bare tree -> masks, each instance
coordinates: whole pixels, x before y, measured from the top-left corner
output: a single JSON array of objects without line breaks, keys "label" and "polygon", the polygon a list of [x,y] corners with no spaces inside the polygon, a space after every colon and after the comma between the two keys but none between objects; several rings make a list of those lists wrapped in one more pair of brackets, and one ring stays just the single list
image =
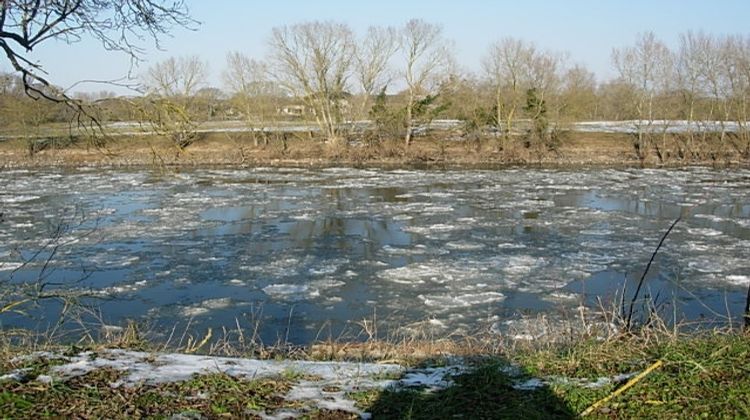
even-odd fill
[{"label": "bare tree", "polygon": [[42,98],[65,103],[81,112],[85,111],[81,103],[72,99],[62,91],[55,89],[47,79],[43,65],[31,59],[28,54],[40,46],[54,40],[73,43],[85,38],[97,39],[106,50],[121,52],[129,56],[133,62],[139,61],[143,50],[138,44],[146,37],[152,38],[158,45],[159,37],[169,32],[173,26],[187,26],[196,23],[189,17],[185,1],[141,0],[5,0],[0,3],[0,46],[13,69],[21,75],[25,92],[34,98]]},{"label": "bare tree", "polygon": [[226,59],[227,65],[225,70],[222,74],[222,78],[227,87],[230,92],[250,96],[256,96],[278,94],[279,90],[273,82],[269,79],[269,71],[268,64],[262,61],[251,58],[240,52],[235,51],[228,53]]},{"label": "bare tree", "polygon": [[[491,45],[488,52],[481,63],[495,91],[496,124],[499,130],[504,124],[503,137],[508,140],[513,130],[513,122],[517,115],[519,109],[522,105],[525,92],[528,88],[528,67],[536,52],[536,46],[514,38],[506,38]],[[499,146],[501,150],[503,146],[501,142]]]},{"label": "bare tree", "polygon": [[712,41],[702,33],[689,32],[680,36],[680,44],[676,59],[676,64],[677,85],[680,93],[683,116],[687,121],[688,125],[687,141],[685,147],[688,153],[693,154],[693,143],[695,139],[696,111],[696,105],[700,98],[708,95],[704,76],[703,63]]},{"label": "bare tree", "polygon": [[[491,86],[471,73],[452,75],[444,82],[439,92],[441,105],[447,111],[450,118],[462,121],[460,135],[465,141],[464,145],[470,150],[476,152],[480,151],[482,132],[485,127],[494,123],[494,118],[492,107],[494,96]],[[440,142],[441,152],[444,152],[445,142]]]},{"label": "bare tree", "polygon": [[[724,100],[727,110],[724,115],[731,115],[731,119],[735,124],[735,129],[730,138],[732,145],[740,155],[746,159],[750,157],[750,135],[748,131],[747,122],[750,115],[750,39],[742,36],[727,36],[722,44],[722,54],[725,64],[722,68],[724,72],[724,78],[726,82],[725,96]],[[739,144],[735,143],[734,139],[739,140]]]},{"label": "bare tree", "polygon": [[585,120],[589,120],[597,118],[598,113],[597,82],[594,74],[582,65],[575,65],[567,70],[562,77],[562,81],[561,101],[562,111],[567,118],[578,121]]},{"label": "bare tree", "polygon": [[[613,50],[612,61],[622,80],[633,88],[635,93],[635,108],[637,112],[637,119],[635,123],[636,135],[634,146],[639,159],[644,160],[647,154],[646,144],[650,140],[657,111],[656,102],[658,95],[667,91],[672,82],[673,58],[671,51],[650,32],[639,34],[634,47],[627,47]],[[666,123],[662,128],[666,130]]]},{"label": "bare tree", "polygon": [[181,150],[193,143],[197,138],[197,128],[199,123],[194,107],[198,91],[205,85],[208,75],[208,64],[196,56],[185,56],[177,58],[170,58],[154,65],[149,69],[144,77],[144,83],[147,93],[148,105],[145,110],[146,119],[157,133],[170,137],[176,146]]},{"label": "bare tree", "polygon": [[317,123],[323,134],[334,144],[342,141],[340,124],[348,106],[347,95],[348,81],[351,76],[355,45],[353,33],[347,25],[337,23],[315,21],[288,26],[273,28],[269,45],[271,50],[270,61],[274,75],[282,86],[295,96],[301,99],[313,112]]},{"label": "bare tree", "polygon": [[[277,111],[278,99],[284,96],[284,92],[280,89],[276,83],[270,80],[268,64],[264,62],[249,57],[239,52],[229,52],[227,56],[227,66],[222,76],[225,84],[232,95],[232,103],[240,109],[244,120],[251,133],[255,145],[258,146],[260,134],[273,120],[273,114]],[[268,139],[264,134],[263,138]]]},{"label": "bare tree", "polygon": [[361,119],[366,113],[367,107],[372,97],[385,90],[394,76],[390,68],[390,61],[398,49],[397,31],[391,27],[369,27],[365,36],[357,46],[354,64],[355,75],[361,91],[362,98],[357,115]]},{"label": "bare tree", "polygon": [[537,51],[528,57],[528,61],[524,67],[526,71],[525,79],[527,80],[526,101],[524,108],[532,122],[535,140],[540,141],[550,149],[558,147],[552,141],[556,132],[555,127],[550,127],[550,117],[559,117],[559,107],[550,107],[550,99],[557,94],[560,88],[560,80],[559,71],[564,60],[562,55],[551,52]]},{"label": "bare tree", "polygon": [[206,82],[208,75],[208,64],[197,56],[184,56],[177,58],[172,57],[156,64],[149,68],[146,74],[144,82],[147,89],[148,93],[156,94],[160,96],[173,98],[177,97],[188,98],[194,96],[197,92]]},{"label": "bare tree", "polygon": [[707,93],[706,89],[705,70],[706,60],[712,47],[713,41],[703,33],[688,32],[680,35],[680,43],[676,63],[676,67],[678,79],[678,85],[683,94],[687,113],[686,117],[689,122],[695,120],[695,107],[697,99]]},{"label": "bare tree", "polygon": [[452,62],[452,58],[442,34],[442,28],[437,25],[428,23],[418,19],[412,19],[402,28],[400,36],[400,48],[405,60],[403,72],[403,76],[407,86],[407,100],[405,121],[406,125],[405,143],[408,148],[410,144],[414,127],[414,111],[418,101],[433,92],[435,88],[439,86],[440,76],[447,74]]},{"label": "bare tree", "polygon": [[483,68],[495,93],[495,123],[502,134],[498,148],[503,149],[502,139],[509,139],[514,129],[514,120],[518,118],[522,108],[534,124],[534,130],[540,139],[547,136],[548,102],[549,96],[556,94],[560,86],[560,69],[564,60],[562,55],[550,52],[539,51],[534,44],[511,38],[505,38],[491,45],[482,62]]}]

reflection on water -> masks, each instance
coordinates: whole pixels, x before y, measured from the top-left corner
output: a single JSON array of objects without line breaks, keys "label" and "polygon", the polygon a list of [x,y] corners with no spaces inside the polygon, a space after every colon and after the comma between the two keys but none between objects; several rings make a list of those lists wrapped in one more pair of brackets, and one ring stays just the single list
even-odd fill
[{"label": "reflection on water", "polygon": [[[85,214],[86,220],[70,235],[72,243],[59,249],[50,280],[67,284],[92,273],[74,286],[102,290],[113,297],[101,306],[107,323],[139,318],[167,327],[192,317],[194,327],[235,325],[235,318],[260,317],[263,339],[270,342],[284,335],[297,342],[312,340],[324,326],[332,332],[374,315],[400,325],[431,319],[430,326],[445,331],[469,331],[530,313],[561,314],[582,304],[596,306],[632,289],[663,231],[681,214],[684,218],[667,241],[647,281],[647,293],[677,307],[680,315],[691,319],[730,312],[734,317],[741,312],[750,269],[746,250],[750,244],[750,171],[674,170],[541,170],[451,171],[320,169],[255,169],[243,170],[195,169],[169,175],[127,170],[13,171],[0,172],[0,209],[6,220],[0,226],[0,279],[8,278],[11,269],[38,249],[61,214]],[[4,323],[37,327],[53,319],[6,317]],[[41,267],[37,263],[15,274],[15,281],[34,279]],[[81,237],[90,228],[95,233]]]}]

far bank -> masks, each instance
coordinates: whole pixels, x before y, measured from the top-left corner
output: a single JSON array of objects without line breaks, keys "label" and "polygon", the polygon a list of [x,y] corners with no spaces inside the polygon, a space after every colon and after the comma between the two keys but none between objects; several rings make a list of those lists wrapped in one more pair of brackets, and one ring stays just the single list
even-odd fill
[{"label": "far bank", "polygon": [[522,137],[500,138],[489,136],[463,137],[442,133],[415,138],[410,146],[406,146],[402,139],[359,138],[355,140],[334,142],[322,140],[309,133],[281,133],[270,138],[259,139],[250,133],[236,132],[203,133],[188,147],[178,147],[169,138],[153,135],[65,136],[31,139],[16,138],[0,142],[0,168],[66,167],[85,166],[191,166],[215,165],[264,166],[380,166],[391,167],[410,166],[433,167],[498,167],[508,165],[571,167],[599,166],[618,167],[674,167],[704,165],[718,167],[747,166],[750,162],[750,152],[739,142],[714,136],[690,139],[681,134],[668,133],[644,146],[632,133],[601,133],[563,132],[555,142],[538,143]]}]

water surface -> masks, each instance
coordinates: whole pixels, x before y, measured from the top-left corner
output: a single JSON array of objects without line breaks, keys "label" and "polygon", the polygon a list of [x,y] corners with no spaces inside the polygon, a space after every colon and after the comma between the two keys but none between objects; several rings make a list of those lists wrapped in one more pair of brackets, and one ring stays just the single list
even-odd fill
[{"label": "water surface", "polygon": [[[613,299],[624,285],[631,291],[664,231],[677,216],[684,216],[665,243],[648,278],[646,293],[677,307],[680,318],[695,319],[725,315],[740,317],[750,273],[750,171],[695,168],[680,170],[433,170],[287,169],[259,168],[251,169],[191,169],[169,174],[148,170],[97,169],[0,171],[0,213],[0,280],[8,280],[13,269],[30,257],[50,238],[50,230],[63,221],[69,225],[44,280],[105,293],[109,298],[98,303],[104,322],[118,324],[130,319],[147,322],[164,331],[189,319],[195,328],[247,325],[258,319],[264,342],[282,337],[301,344],[328,334],[336,335],[348,325],[374,318],[401,327],[426,323],[435,333],[468,332],[494,325],[496,330],[516,318],[542,313],[555,317],[575,312],[581,304],[593,307]],[[43,329],[54,322],[54,306],[31,316],[6,316],[1,323]],[[40,275],[46,254],[14,274],[12,281],[28,281]]]}]

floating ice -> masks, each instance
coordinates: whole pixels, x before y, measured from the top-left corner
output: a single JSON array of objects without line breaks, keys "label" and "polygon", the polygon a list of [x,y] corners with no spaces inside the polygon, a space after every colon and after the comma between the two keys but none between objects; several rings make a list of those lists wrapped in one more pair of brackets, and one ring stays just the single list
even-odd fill
[{"label": "floating ice", "polygon": [[557,292],[553,292],[548,295],[543,297],[546,300],[557,302],[568,302],[582,299],[580,295],[573,293]]},{"label": "floating ice", "polygon": [[432,267],[425,265],[419,265],[417,266],[408,266],[395,268],[381,271],[378,275],[381,278],[395,283],[406,284],[424,283],[426,278],[438,281],[437,280],[441,278],[441,273]]},{"label": "floating ice", "polygon": [[710,257],[699,257],[692,261],[688,262],[688,267],[699,272],[704,273],[721,273],[727,268],[723,262]]},{"label": "floating ice", "polygon": [[207,308],[199,307],[185,307],[187,308],[183,308],[180,312],[184,317],[190,318],[198,316],[204,315],[210,312],[211,311]]},{"label": "floating ice", "polygon": [[750,276],[744,275],[729,275],[725,277],[726,281],[731,284],[741,286],[747,286],[750,282]]},{"label": "floating ice", "polygon": [[296,258],[285,258],[278,260],[274,260],[269,263],[254,265],[245,265],[238,267],[242,270],[260,273],[268,275],[274,278],[289,277],[297,275],[299,271],[300,260]]},{"label": "floating ice", "polygon": [[714,215],[708,214],[697,214],[693,217],[701,219],[706,219],[714,223],[720,223],[726,221],[726,219],[722,217]]},{"label": "floating ice", "polygon": [[34,227],[34,224],[29,222],[24,222],[26,223],[15,223],[11,225],[14,228],[29,228]]},{"label": "floating ice", "polygon": [[386,253],[394,255],[423,255],[427,253],[427,248],[423,245],[417,245],[413,247],[409,248],[393,247],[395,246],[386,245],[381,249]]},{"label": "floating ice", "polygon": [[142,281],[137,281],[131,284],[122,284],[115,286],[108,287],[100,291],[100,294],[105,295],[114,295],[126,293],[131,293],[139,291],[147,285],[147,280],[140,280]]},{"label": "floating ice", "polygon": [[[467,327],[492,314],[507,320],[507,310],[536,311],[552,306],[566,310],[579,298],[560,292],[560,286],[604,271],[630,277],[641,270],[667,225],[688,206],[698,205],[695,216],[686,216],[671,234],[652,268],[652,277],[678,295],[686,295],[672,280],[710,302],[721,301],[718,311],[722,313],[725,291],[731,307],[741,307],[745,297],[737,289],[747,282],[747,250],[750,246],[750,210],[747,206],[750,173],[748,169],[716,170],[708,168],[664,169],[594,169],[586,170],[532,169],[436,171],[409,170],[309,169],[185,169],[176,174],[110,168],[105,170],[41,170],[25,172],[0,172],[0,200],[7,230],[0,230],[0,278],[47,243],[48,229],[64,216],[86,215],[88,225],[78,228],[75,220],[49,267],[53,282],[79,278],[83,270],[97,270],[90,283],[111,286],[115,296],[105,306],[126,314],[131,299],[179,309],[156,313],[170,324],[183,313],[206,314],[214,310],[199,303],[206,296],[233,296],[242,301],[257,300],[264,286],[268,301],[284,302],[305,300],[312,319],[326,318],[339,323],[369,315],[372,306],[393,309],[405,326],[436,313],[449,330]],[[502,293],[507,301],[441,310],[418,299],[458,306],[461,297],[489,292]],[[18,280],[31,277],[44,263],[38,260],[16,275]],[[201,325],[217,327],[229,316],[196,319]],[[232,305],[224,309],[234,315],[240,312]],[[332,301],[348,302],[332,309]],[[279,316],[269,309],[265,317]],[[363,301],[369,305],[348,304]]]},{"label": "floating ice", "polygon": [[382,279],[401,284],[421,284],[427,282],[438,284],[452,283],[470,280],[477,281],[487,276],[487,273],[481,270],[477,267],[468,263],[451,265],[437,261],[426,263],[416,263],[401,267],[384,270],[380,271],[377,275]]},{"label": "floating ice", "polygon": [[496,246],[500,249],[522,249],[527,248],[527,246],[523,244],[519,243],[500,243]]},{"label": "floating ice", "polygon": [[426,306],[444,310],[451,309],[468,307],[502,301],[506,298],[502,293],[496,292],[486,292],[482,293],[457,295],[456,294],[434,295],[420,295],[418,296]]},{"label": "floating ice", "polygon": [[18,262],[0,262],[0,271],[11,271],[16,270],[24,266],[25,264],[26,263]]},{"label": "floating ice", "polygon": [[707,237],[712,237],[719,236],[723,234],[722,232],[714,229],[706,228],[690,228],[686,230],[690,233],[690,234],[698,236]]},{"label": "floating ice", "polygon": [[184,308],[179,312],[185,317],[193,317],[207,314],[213,310],[225,309],[233,305],[233,302],[231,298],[216,298],[202,301],[199,304]]},{"label": "floating ice", "polygon": [[474,251],[479,250],[484,248],[485,246],[484,244],[472,242],[464,241],[456,241],[454,242],[449,242],[445,244],[445,247],[452,250],[469,251]]},{"label": "floating ice", "polygon": [[349,262],[347,259],[330,259],[332,260],[323,261],[308,269],[308,273],[313,276],[328,275],[336,273],[341,267]]},{"label": "floating ice", "polygon": [[7,203],[5,204],[24,203],[30,201],[36,200],[40,198],[40,196],[32,195],[23,195],[9,196],[5,195],[0,197],[0,202]]},{"label": "floating ice", "polygon": [[292,301],[297,301],[319,297],[320,293],[318,289],[306,284],[273,284],[262,288],[263,292],[272,297],[278,299]]},{"label": "floating ice", "polygon": [[545,260],[542,258],[536,257],[529,255],[522,255],[518,256],[511,256],[506,259],[503,271],[507,276],[516,277],[530,273],[534,269],[544,264]]},{"label": "floating ice", "polygon": [[445,232],[449,232],[457,230],[465,229],[465,227],[461,227],[449,224],[436,224],[429,226],[413,226],[403,227],[404,232],[423,234],[438,233]]}]

